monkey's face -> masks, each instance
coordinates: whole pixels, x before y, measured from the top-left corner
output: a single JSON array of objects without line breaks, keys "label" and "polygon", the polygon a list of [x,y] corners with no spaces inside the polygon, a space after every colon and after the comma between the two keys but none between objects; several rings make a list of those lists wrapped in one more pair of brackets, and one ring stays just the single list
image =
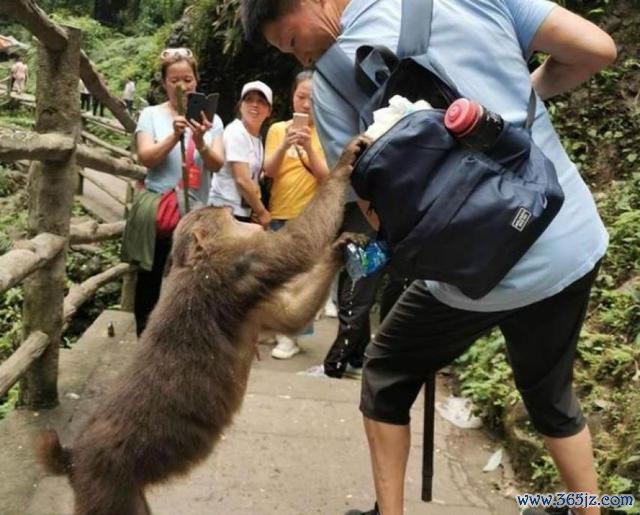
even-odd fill
[{"label": "monkey's face", "polygon": [[192,266],[199,260],[219,252],[232,252],[236,248],[245,247],[248,241],[265,230],[258,224],[241,222],[235,219],[230,207],[217,207],[209,206],[189,213],[181,219],[173,234],[172,260],[173,266],[183,267]]}]

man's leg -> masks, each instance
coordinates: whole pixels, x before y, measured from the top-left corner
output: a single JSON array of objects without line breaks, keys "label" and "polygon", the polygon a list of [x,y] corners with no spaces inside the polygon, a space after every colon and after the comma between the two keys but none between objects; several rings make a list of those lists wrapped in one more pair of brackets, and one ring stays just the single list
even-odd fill
[{"label": "man's leg", "polygon": [[[587,308],[591,287],[597,274],[598,264],[592,271],[554,296],[516,311],[499,325],[507,341],[507,349],[516,384],[530,415],[532,424],[542,435],[566,487],[569,492],[587,492],[597,496],[597,479],[593,461],[591,438],[572,386],[573,368],[577,344]],[[594,515],[601,512],[598,508],[585,509],[571,508],[576,513]]]},{"label": "man's leg", "polygon": [[404,485],[406,468],[410,446],[410,425],[397,425],[380,422],[370,419],[364,416],[364,425],[369,445],[376,495],[379,511],[385,515],[402,515],[404,508]]},{"label": "man's leg", "polygon": [[384,320],[374,339],[366,349],[363,376],[360,408],[365,418],[364,424],[368,439],[378,505],[383,515],[401,514],[403,509],[405,471],[410,442],[409,411],[430,371],[436,370],[448,364],[461,354],[478,338],[500,322],[508,313],[483,313],[458,310],[440,303],[428,291],[423,281],[414,281],[400,297]]},{"label": "man's leg", "polygon": [[[545,443],[560,473],[562,479],[568,491],[575,492],[587,492],[594,495],[598,494],[597,476],[594,465],[591,437],[588,426],[585,426],[580,432],[572,436],[562,438],[544,437]],[[599,507],[590,509],[572,508],[573,512],[586,515],[595,515],[600,513]]]}]

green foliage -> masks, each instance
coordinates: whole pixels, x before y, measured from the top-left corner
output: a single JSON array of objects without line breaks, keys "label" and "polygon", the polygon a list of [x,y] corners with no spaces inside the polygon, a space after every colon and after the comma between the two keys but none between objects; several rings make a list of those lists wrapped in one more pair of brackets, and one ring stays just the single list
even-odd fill
[{"label": "green foliage", "polygon": [[127,78],[133,79],[136,83],[136,94],[140,97],[144,97],[157,68],[157,58],[163,45],[168,29],[161,30],[151,35],[139,35],[127,37],[114,29],[106,27],[95,20],[84,16],[80,17],[58,12],[51,16],[59,23],[74,26],[82,30],[83,34],[83,47],[102,75],[107,85],[114,95],[120,96]]},{"label": "green foliage", "polygon": [[300,65],[290,56],[283,55],[273,48],[262,45],[251,45],[244,40],[239,21],[239,0],[193,0],[192,5],[187,9],[185,18],[180,26],[174,29],[174,41],[193,48],[200,60],[201,81],[200,86],[203,91],[216,91],[221,94],[219,112],[224,121],[228,122],[235,116],[234,111],[242,85],[249,80],[263,80],[274,90],[274,108],[273,119],[283,119],[290,116],[290,103],[289,92],[293,78],[300,69]]},{"label": "green foliage", "polygon": [[606,13],[615,2],[611,2],[611,0],[559,0],[557,3],[573,11],[581,13],[583,16],[592,17],[601,15]]},{"label": "green foliage", "polygon": [[0,362],[8,358],[18,345],[20,341],[22,328],[21,319],[21,308],[23,299],[21,287],[14,287],[5,292],[0,298]]},{"label": "green foliage", "polygon": [[14,385],[3,399],[0,399],[0,420],[2,420],[15,406],[17,404],[19,392],[19,385]]},{"label": "green foliage", "polygon": [[98,21],[84,15],[74,15],[72,11],[61,10],[50,13],[51,20],[59,24],[74,27],[82,31],[82,48],[90,55],[95,50],[100,48],[103,43],[117,34],[116,31],[99,23]]},{"label": "green foliage", "polygon": [[637,101],[623,88],[617,88],[616,84],[631,84],[639,79],[640,61],[628,57],[609,70],[605,70],[589,81],[587,85],[570,95],[564,95],[550,105],[549,110],[555,126],[561,134],[563,143],[573,161],[579,165],[581,172],[592,185],[598,187],[603,183],[611,180],[628,178],[637,168],[638,150],[640,146],[640,120]]},{"label": "green foliage", "polygon": [[[33,110],[15,101],[5,102],[0,97],[0,126],[12,127],[19,129],[25,129],[32,130],[35,124],[34,119]],[[1,71],[0,76],[2,76]]]},{"label": "green foliage", "polygon": [[549,484],[553,484],[559,482],[559,475],[553,461],[549,455],[542,455],[540,458],[532,463],[532,468],[533,472],[531,476],[531,479],[534,483],[540,481]]},{"label": "green foliage", "polygon": [[213,39],[219,41],[223,54],[232,55],[238,55],[243,45],[243,36],[240,21],[240,0],[196,0],[187,12],[192,32],[191,42],[195,48],[205,48],[208,39]]},{"label": "green foliage", "polygon": [[498,331],[494,331],[492,334],[479,340],[456,362],[459,367],[458,377],[461,382],[461,395],[473,398],[478,410],[478,414],[495,430],[500,430],[505,408],[514,405],[518,399],[517,391],[512,386],[512,372],[506,359],[504,340]]}]

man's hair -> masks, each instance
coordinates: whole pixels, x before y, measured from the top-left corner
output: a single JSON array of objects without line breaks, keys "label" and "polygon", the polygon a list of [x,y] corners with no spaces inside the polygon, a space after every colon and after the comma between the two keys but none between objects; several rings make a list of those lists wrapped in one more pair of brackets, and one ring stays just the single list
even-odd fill
[{"label": "man's hair", "polygon": [[281,16],[287,13],[298,0],[241,0],[241,21],[245,37],[249,42],[257,42],[263,40],[262,30],[265,24],[276,20]]}]

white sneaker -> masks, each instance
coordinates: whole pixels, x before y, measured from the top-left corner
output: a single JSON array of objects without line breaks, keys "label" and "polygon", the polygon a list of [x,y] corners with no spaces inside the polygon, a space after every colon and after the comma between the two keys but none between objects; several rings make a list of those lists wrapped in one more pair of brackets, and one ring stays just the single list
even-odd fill
[{"label": "white sneaker", "polygon": [[271,352],[272,357],[278,359],[288,359],[299,353],[301,349],[297,344],[296,340],[292,339],[287,336],[278,334],[276,337],[277,344],[275,348]]},{"label": "white sneaker", "polygon": [[338,315],[338,310],[336,305],[331,298],[329,298],[326,303],[324,307],[324,316],[332,318],[336,318]]}]

